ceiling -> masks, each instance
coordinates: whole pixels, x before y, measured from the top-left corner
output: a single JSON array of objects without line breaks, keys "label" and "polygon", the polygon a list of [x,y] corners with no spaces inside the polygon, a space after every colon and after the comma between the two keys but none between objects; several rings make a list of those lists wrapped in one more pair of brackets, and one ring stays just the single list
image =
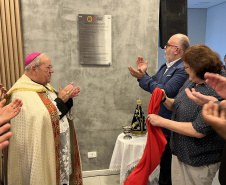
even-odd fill
[{"label": "ceiling", "polygon": [[226,0],[187,0],[187,8],[209,8],[220,4],[226,2]]}]

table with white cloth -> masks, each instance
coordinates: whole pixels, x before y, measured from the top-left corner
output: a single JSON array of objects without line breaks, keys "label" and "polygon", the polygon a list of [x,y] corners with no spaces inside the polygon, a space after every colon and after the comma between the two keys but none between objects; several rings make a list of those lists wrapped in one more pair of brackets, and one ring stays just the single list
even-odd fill
[{"label": "table with white cloth", "polygon": [[[112,156],[109,168],[111,170],[120,170],[120,183],[123,183],[128,176],[132,169],[137,165],[143,154],[146,144],[147,138],[147,134],[139,136],[132,136],[132,139],[124,139],[122,138],[126,135],[122,132],[117,138],[116,142]],[[152,173],[149,178],[149,184],[157,184],[153,181],[156,181],[156,177],[158,180],[159,172],[159,165]]]}]

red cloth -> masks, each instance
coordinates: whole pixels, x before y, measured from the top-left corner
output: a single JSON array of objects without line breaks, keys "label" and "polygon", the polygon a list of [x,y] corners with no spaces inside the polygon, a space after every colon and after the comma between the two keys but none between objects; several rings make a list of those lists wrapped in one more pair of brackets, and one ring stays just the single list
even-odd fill
[{"label": "red cloth", "polygon": [[[147,185],[148,180],[149,176],[153,171],[160,163],[161,158],[163,151],[164,153],[166,143],[167,143],[166,139],[160,127],[155,127],[151,125],[147,119],[146,120],[146,121],[148,129],[148,133],[147,142],[144,151],[143,155],[139,162],[127,179],[125,180],[124,185]],[[163,91],[159,88],[156,88],[152,93],[148,108],[148,113],[151,114],[158,114],[160,107],[160,103],[162,99],[163,95]]]}]

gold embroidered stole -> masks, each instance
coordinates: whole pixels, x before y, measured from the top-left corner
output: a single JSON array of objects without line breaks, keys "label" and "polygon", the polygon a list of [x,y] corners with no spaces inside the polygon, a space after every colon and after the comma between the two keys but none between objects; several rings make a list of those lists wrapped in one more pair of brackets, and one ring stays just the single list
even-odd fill
[{"label": "gold embroidered stole", "polygon": [[77,142],[76,135],[74,127],[73,121],[69,120],[70,130],[71,144],[72,162],[73,166],[72,164],[73,171],[70,177],[70,184],[75,185],[83,185],[82,172],[82,168],[81,163],[79,150]]},{"label": "gold embroidered stole", "polygon": [[57,112],[56,108],[53,103],[49,100],[46,94],[42,92],[37,92],[39,96],[43,102],[49,112],[52,124],[54,138],[55,144],[55,149],[56,167],[56,185],[59,185],[60,183],[60,131],[59,120],[59,116]]}]

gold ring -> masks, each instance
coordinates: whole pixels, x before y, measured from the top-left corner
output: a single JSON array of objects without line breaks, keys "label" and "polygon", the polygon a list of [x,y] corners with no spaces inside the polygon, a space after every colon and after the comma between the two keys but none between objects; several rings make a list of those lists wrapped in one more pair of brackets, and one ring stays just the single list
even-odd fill
[{"label": "gold ring", "polygon": [[67,94],[69,94],[69,91],[67,91]]}]

